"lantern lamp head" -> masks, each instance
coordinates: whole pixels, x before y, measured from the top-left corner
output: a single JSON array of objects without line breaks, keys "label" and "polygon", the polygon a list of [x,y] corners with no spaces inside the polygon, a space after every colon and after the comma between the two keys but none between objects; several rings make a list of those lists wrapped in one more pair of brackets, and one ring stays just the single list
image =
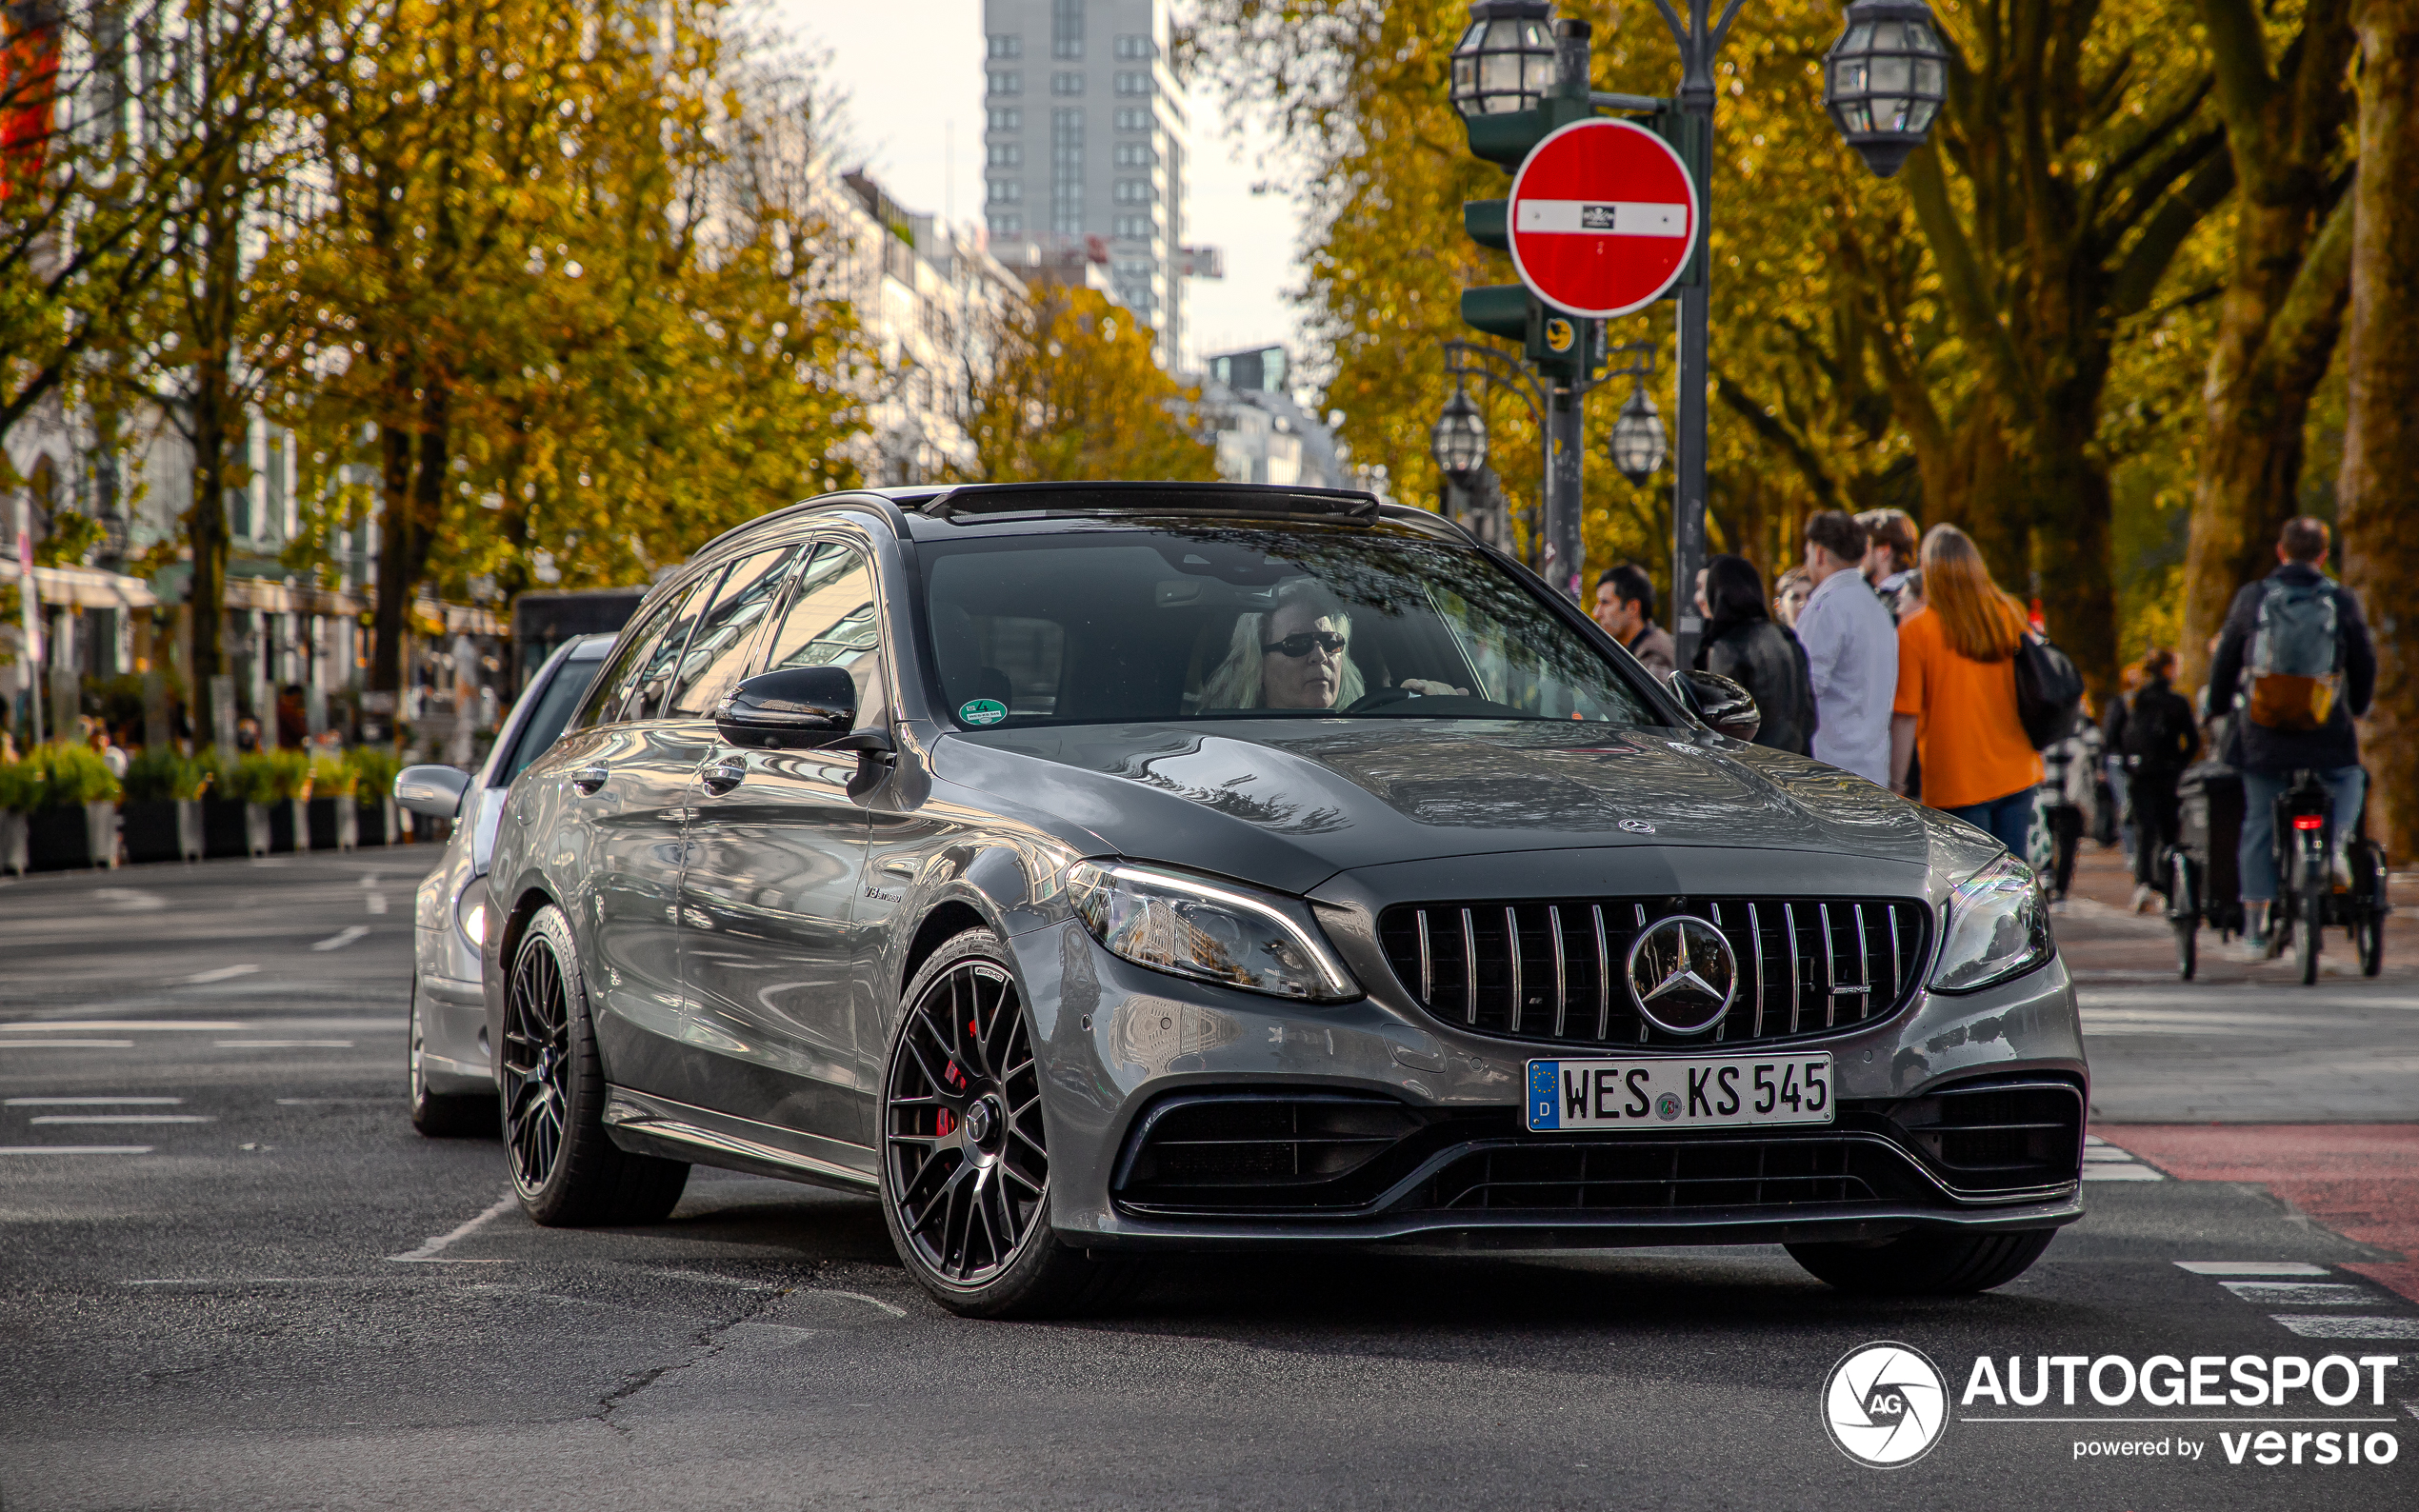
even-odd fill
[{"label": "lantern lamp head", "polygon": [[1881,178],[1893,177],[1908,156],[1923,144],[1946,98],[1949,54],[1924,0],[1857,0],[1848,8],[1844,31],[1826,55],[1824,103],[1845,139]]}]

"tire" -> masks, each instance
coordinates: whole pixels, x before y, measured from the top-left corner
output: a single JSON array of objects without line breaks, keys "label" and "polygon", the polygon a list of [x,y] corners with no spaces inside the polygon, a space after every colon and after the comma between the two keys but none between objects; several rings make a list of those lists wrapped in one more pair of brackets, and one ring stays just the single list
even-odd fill
[{"label": "tire", "polygon": [[906,1270],[942,1306],[959,1315],[986,1318],[1039,1318],[1092,1311],[1124,1292],[1139,1275],[1138,1261],[1098,1261],[1061,1241],[1050,1224],[1050,1164],[1035,1045],[1008,953],[992,932],[978,927],[948,940],[920,968],[906,992],[885,1053],[879,1159],[884,1219]]},{"label": "tire", "polygon": [[496,1137],[501,1129],[498,1099],[490,1094],[433,1094],[429,1088],[424,1069],[425,1039],[422,1007],[415,976],[411,991],[407,1044],[407,1084],[410,1123],[417,1132],[429,1138]]},{"label": "tire", "polygon": [[2302,900],[2302,920],[2297,941],[2300,980],[2305,986],[2314,985],[2318,975],[2318,964],[2322,942],[2326,894],[2313,888],[2305,891]]},{"label": "tire", "polygon": [[2194,980],[2197,968],[2197,945],[2198,922],[2191,920],[2178,920],[2174,924],[2178,959],[2179,979],[2188,982]]},{"label": "tire", "polygon": [[2370,979],[2379,975],[2382,965],[2384,920],[2373,913],[2358,925],[2357,953],[2361,974]]},{"label": "tire", "polygon": [[653,1224],[668,1216],[679,1200],[690,1169],[688,1164],[623,1151],[612,1144],[601,1119],[608,1093],[572,934],[561,910],[549,905],[532,919],[515,953],[508,985],[500,1062],[508,1164],[520,1203],[532,1221],[548,1227]]},{"label": "tire", "polygon": [[1785,1246],[1802,1267],[1832,1287],[1859,1294],[1891,1296],[1969,1295],[1995,1288],[2016,1279],[2047,1249],[2057,1231],[2049,1229],[1995,1234],[1967,1234],[1952,1232],[1915,1232],[1874,1243],[1794,1243]]}]

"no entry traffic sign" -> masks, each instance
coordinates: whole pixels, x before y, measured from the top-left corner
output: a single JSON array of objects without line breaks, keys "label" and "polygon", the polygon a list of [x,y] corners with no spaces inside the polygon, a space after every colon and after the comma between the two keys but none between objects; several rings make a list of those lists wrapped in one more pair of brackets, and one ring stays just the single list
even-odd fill
[{"label": "no entry traffic sign", "polygon": [[1661,296],[1685,269],[1694,246],[1700,212],[1695,187],[1680,156],[1661,136],[1627,121],[1597,119],[1570,123],[1549,135],[1525,158],[1513,181],[1506,225],[1510,253],[1523,284],[1548,305],[1589,319],[1618,316],[1639,309]]}]

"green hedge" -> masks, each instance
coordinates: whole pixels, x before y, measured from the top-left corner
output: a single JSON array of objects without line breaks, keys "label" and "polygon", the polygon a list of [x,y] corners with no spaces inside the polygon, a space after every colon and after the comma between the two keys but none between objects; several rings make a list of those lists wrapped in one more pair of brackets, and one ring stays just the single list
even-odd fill
[{"label": "green hedge", "polygon": [[300,750],[275,749],[251,753],[239,758],[222,785],[222,795],[253,804],[267,804],[303,798],[310,781],[310,758]]},{"label": "green hedge", "polygon": [[183,755],[170,746],[147,746],[135,754],[130,763],[123,784],[128,802],[153,802],[198,799],[210,785],[212,773],[203,762]]},{"label": "green hedge", "polygon": [[0,764],[0,810],[28,813],[40,809],[118,800],[123,792],[119,782],[99,753],[83,745],[52,743],[34,747],[20,761]]},{"label": "green hedge", "polygon": [[354,795],[358,803],[373,805],[391,795],[393,782],[404,765],[392,749],[380,746],[360,746],[346,752],[345,759],[355,774]]}]

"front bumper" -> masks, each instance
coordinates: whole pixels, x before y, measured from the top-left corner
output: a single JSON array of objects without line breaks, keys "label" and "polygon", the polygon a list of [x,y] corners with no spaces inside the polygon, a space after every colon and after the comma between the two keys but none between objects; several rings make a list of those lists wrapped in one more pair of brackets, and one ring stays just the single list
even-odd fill
[{"label": "front bumper", "polygon": [[[1920,1228],[2003,1232],[2054,1227],[2080,1218],[2081,1137],[2089,1082],[2071,982],[2061,961],[1983,992],[1955,998],[1922,993],[1899,1015],[1792,1046],[1831,1052],[1841,1123],[1811,1134],[1529,1136],[1519,1125],[1527,1059],[1559,1053],[1550,1046],[1459,1032],[1414,1006],[1375,945],[1330,921],[1329,935],[1369,995],[1336,1006],[1289,1003],[1149,972],[1110,955],[1072,922],[1010,938],[1044,1057],[1055,1226],[1069,1242],[1093,1248],[1249,1248],[1342,1243],[1553,1248],[1878,1239]],[[1229,1201],[1212,1212],[1151,1200],[1135,1185],[1138,1134],[1171,1099],[1327,1097],[1397,1108],[1421,1130],[1376,1183],[1319,1208]],[[1946,1089],[1985,1085],[2061,1089],[2071,1105],[2070,1131],[2034,1135],[2035,1170],[2018,1184],[1963,1182],[1919,1124]],[[1584,1166],[1570,1181],[1502,1180],[1510,1200],[1472,1202],[1451,1184],[1471,1160],[1538,1161],[1558,1150]],[[1661,1198],[1624,1173],[1639,1161],[1680,1163]],[[1590,1196],[1589,1161],[1613,1163],[1610,1200]],[[1815,1188],[1803,1184],[1861,1162],[1866,1178]],[[1690,1177],[1688,1161],[1711,1164]]]}]

